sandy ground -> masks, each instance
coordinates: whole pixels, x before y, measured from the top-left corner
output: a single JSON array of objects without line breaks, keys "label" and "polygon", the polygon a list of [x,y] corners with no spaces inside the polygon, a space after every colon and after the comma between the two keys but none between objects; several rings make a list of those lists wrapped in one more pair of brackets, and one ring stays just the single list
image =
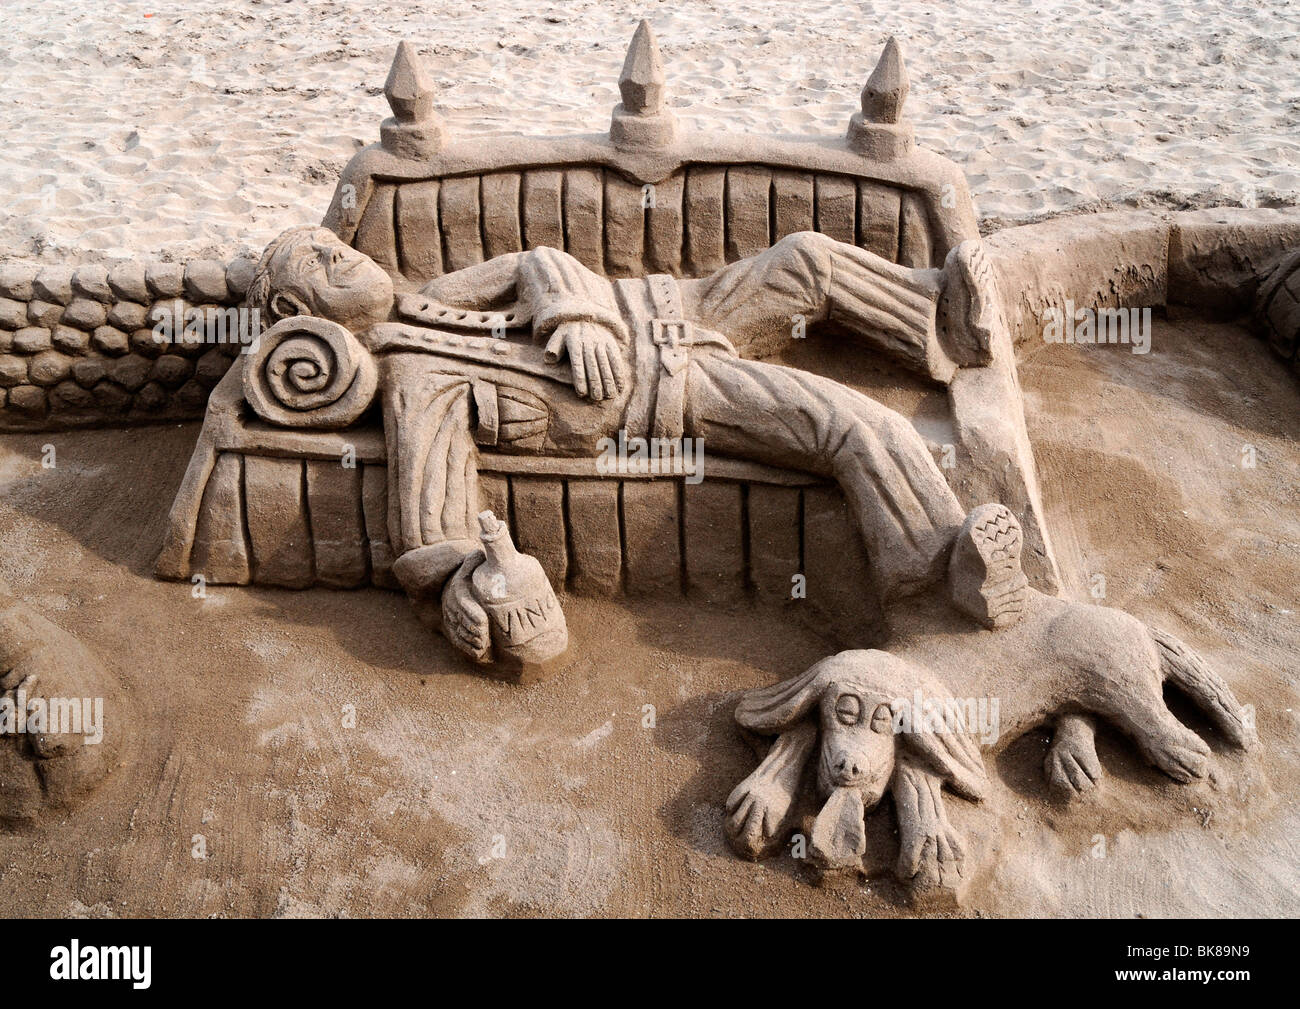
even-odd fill
[{"label": "sandy ground", "polygon": [[912,71],[911,113],[920,142],[957,160],[967,174],[986,227],[1076,210],[1129,206],[1273,205],[1296,202],[1300,185],[1300,13],[1294,1],[1032,0],[844,4],[836,0],[687,3],[580,0],[572,3],[276,2],[5,0],[0,76],[0,255],[67,264],[147,254],[176,258],[259,249],[281,229],[320,218],[342,165],[361,146],[375,141],[387,108],[381,90],[398,39],[416,41],[438,86],[438,106],[457,133],[605,131],[615,102],[617,75],[637,18],[652,19],[668,66],[670,101],[684,120],[706,128],[841,134],[888,33],[899,38]]},{"label": "sandy ground", "polygon": [[[0,915],[900,915],[908,912],[890,875],[896,844],[889,810],[870,817],[871,881],[816,889],[788,855],[756,866],[731,856],[721,831],[725,796],[755,762],[730,721],[739,690],[786,677],[836,647],[793,612],[729,612],[686,604],[569,599],[565,610],[582,654],[551,680],[521,688],[476,676],[419,626],[401,595],[378,591],[211,589],[206,600],[149,576],[162,524],[197,433],[196,424],[147,430],[0,436],[0,578],[95,649],[122,683],[131,723],[122,765],[81,810],[48,823],[0,833]],[[1263,751],[1243,759],[1216,741],[1212,779],[1182,788],[1145,766],[1121,736],[1103,732],[1099,749],[1108,773],[1100,795],[1067,809],[1049,801],[1040,771],[1046,734],[1033,730],[990,764],[994,793],[979,806],[951,798],[949,813],[971,841],[978,873],[966,915],[1295,915],[1300,913],[1300,854],[1296,586],[1300,581],[1300,387],[1238,326],[1158,321],[1151,352],[1042,345],[1021,368],[1050,522],[1072,594],[1081,596],[1101,572],[1112,604],[1179,635],[1203,653],[1257,711]],[[1255,445],[1257,467],[1241,468],[1243,444]],[[40,467],[45,444],[56,446],[57,467]],[[356,728],[344,727],[344,706],[356,707]]]}]

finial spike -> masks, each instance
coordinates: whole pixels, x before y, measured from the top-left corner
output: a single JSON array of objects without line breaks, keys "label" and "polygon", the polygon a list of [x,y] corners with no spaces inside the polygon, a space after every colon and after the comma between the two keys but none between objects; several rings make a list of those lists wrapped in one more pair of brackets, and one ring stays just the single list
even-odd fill
[{"label": "finial spike", "polygon": [[642,19],[639,24],[631,41],[619,80],[619,88],[625,110],[636,115],[652,115],[661,111],[664,103],[665,85],[665,76],[663,64],[653,29],[648,20]]},{"label": "finial spike", "polygon": [[888,40],[877,65],[866,83],[861,95],[863,118],[869,122],[892,124],[898,123],[902,120],[903,107],[909,91],[909,82],[901,50],[895,38],[891,36]]},{"label": "finial spike", "polygon": [[398,46],[384,89],[384,94],[398,121],[405,123],[418,123],[426,121],[432,114],[433,85],[424,69],[414,46],[404,39]]}]

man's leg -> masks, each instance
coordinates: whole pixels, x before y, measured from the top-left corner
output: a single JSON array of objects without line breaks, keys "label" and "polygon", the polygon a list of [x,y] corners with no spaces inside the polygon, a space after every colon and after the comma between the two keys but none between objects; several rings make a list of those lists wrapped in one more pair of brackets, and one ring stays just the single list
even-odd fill
[{"label": "man's leg", "polygon": [[697,352],[692,358],[687,386],[686,433],[703,438],[706,450],[835,477],[856,517],[883,596],[917,589],[941,576],[951,542],[964,521],[965,513],[933,461],[923,439],[904,417],[867,397],[832,380],[793,369],[707,352]]},{"label": "man's leg", "polygon": [[789,235],[765,252],[730,265],[704,278],[680,281],[687,317],[728,337],[744,357],[761,359],[777,353],[792,334],[796,315],[809,324],[829,320],[864,339],[916,371],[947,384],[958,367],[989,363],[990,315],[994,304],[993,275],[978,240],[963,242],[949,253],[943,269],[903,267],[867,251],[811,231]]},{"label": "man's leg", "polygon": [[935,327],[936,307],[943,288],[943,270],[905,268],[874,254],[814,232],[802,232],[786,237],[764,252],[728,266],[707,277],[681,282],[685,312],[694,320],[729,337],[744,356],[762,358],[777,352],[791,336],[797,315],[809,325],[829,319],[846,327],[920,372],[942,378],[951,373],[951,364],[938,346]]},{"label": "man's leg", "polygon": [[397,558],[394,571],[407,592],[415,598],[439,596],[446,577],[477,547],[475,518],[478,504],[477,470],[470,416],[471,379],[439,370],[446,365],[433,357],[417,354],[391,354],[383,359],[381,376],[388,477],[389,536]]}]

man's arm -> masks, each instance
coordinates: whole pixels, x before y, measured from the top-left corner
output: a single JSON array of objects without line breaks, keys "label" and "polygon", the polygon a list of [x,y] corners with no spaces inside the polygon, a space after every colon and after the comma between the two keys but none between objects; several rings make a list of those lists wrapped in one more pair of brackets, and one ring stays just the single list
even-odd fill
[{"label": "man's arm", "polygon": [[[489,325],[499,320],[509,327],[531,324],[534,339],[544,343],[547,363],[556,363],[567,356],[571,365],[573,386],[578,395],[597,400],[612,398],[624,389],[627,379],[626,349],[630,339],[609,281],[588,269],[572,256],[548,246],[507,255],[436,278],[424,286],[420,298],[399,299],[399,313],[429,324],[457,324],[458,319],[442,320],[443,308],[490,314]],[[483,328],[477,319],[472,325]]]},{"label": "man's arm", "polygon": [[516,300],[516,288],[520,261],[530,253],[520,252],[501,255],[482,263],[445,274],[426,283],[419,291],[422,295],[447,305],[470,310],[481,311]]}]

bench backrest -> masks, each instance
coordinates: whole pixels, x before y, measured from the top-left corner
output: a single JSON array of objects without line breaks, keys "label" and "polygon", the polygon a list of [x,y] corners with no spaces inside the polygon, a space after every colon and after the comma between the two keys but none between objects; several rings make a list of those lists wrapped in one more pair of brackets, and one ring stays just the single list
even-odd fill
[{"label": "bench backrest", "polygon": [[[501,136],[450,139],[436,114],[414,50],[402,43],[386,92],[397,116],[383,122],[383,141],[356,154],[343,173],[323,223],[386,268],[395,280],[415,283],[509,252],[544,246],[564,249],[591,269],[614,278],[660,272],[697,277],[762,250],[791,233],[813,229],[911,267],[940,266],[952,246],[979,233],[962,171],[951,161],[915,147],[908,122],[899,118],[907,84],[897,47],[891,43],[863,94],[863,107],[844,137],[787,137],[680,130],[660,91],[632,111],[618,105],[609,134],[556,137]],[[629,69],[639,54],[642,65],[659,63],[639,30],[620,84],[629,100]],[[881,88],[892,88],[892,111],[881,115]]]}]

